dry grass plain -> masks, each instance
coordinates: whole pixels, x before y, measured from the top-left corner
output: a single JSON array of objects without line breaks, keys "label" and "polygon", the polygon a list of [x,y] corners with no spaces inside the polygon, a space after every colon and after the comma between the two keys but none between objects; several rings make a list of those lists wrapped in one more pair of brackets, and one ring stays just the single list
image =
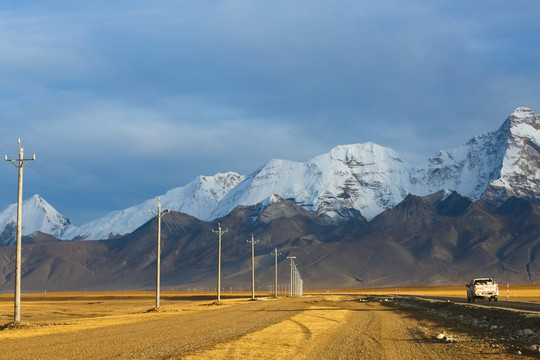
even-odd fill
[{"label": "dry grass plain", "polygon": [[[353,291],[349,290],[313,291],[312,294],[322,294],[326,293],[341,294],[357,294],[378,295],[382,294],[387,295],[406,295],[429,296],[466,298],[466,288],[465,284],[462,286],[437,286],[389,288],[357,289]],[[540,302],[540,284],[526,285],[509,285],[507,290],[507,284],[499,284],[500,300],[506,300],[508,295],[509,300],[514,301]]]},{"label": "dry grass plain", "polygon": [[[281,359],[352,359],[356,358],[379,359],[452,359],[470,356],[476,345],[465,341],[456,346],[434,342],[432,337],[438,326],[424,319],[418,319],[376,303],[359,302],[360,294],[403,294],[465,297],[464,287],[393,288],[325,291],[311,292],[300,298],[263,299],[251,302],[247,294],[222,295],[222,305],[213,305],[215,294],[189,294],[181,292],[162,292],[160,312],[152,311],[156,298],[153,292],[128,292],[23,294],[21,307],[22,327],[0,331],[0,359]],[[513,286],[510,291],[511,300],[540,301],[540,285],[530,286]],[[13,320],[13,295],[0,295],[0,326]],[[514,356],[499,349],[489,349],[490,359],[506,359]]]}]

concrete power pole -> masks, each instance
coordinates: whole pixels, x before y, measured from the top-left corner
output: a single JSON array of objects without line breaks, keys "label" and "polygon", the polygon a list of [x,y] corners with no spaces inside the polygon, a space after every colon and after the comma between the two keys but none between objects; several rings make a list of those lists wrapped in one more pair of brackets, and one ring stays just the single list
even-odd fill
[{"label": "concrete power pole", "polygon": [[294,259],[296,259],[296,257],[294,256],[288,256],[287,259],[290,259],[290,297],[292,297],[294,293],[294,289],[293,291],[294,285],[294,278],[293,274],[295,266],[294,263]]},{"label": "concrete power pole", "polygon": [[151,210],[147,210],[151,213],[157,216],[158,221],[157,228],[157,257],[156,280],[156,304],[155,306],[158,310],[160,306],[160,264],[161,242],[161,218],[166,214],[170,212],[169,208],[163,211],[161,209],[161,202],[159,197],[158,200],[158,208],[157,213]]},{"label": "concrete power pole", "polygon": [[24,159],[24,151],[20,144],[20,139],[18,139],[18,145],[19,159],[8,159],[7,155],[5,155],[5,161],[10,161],[18,170],[18,187],[17,210],[16,248],[16,263],[15,270],[16,268],[15,287],[14,312],[14,322],[20,322],[20,306],[21,284],[21,254],[22,242],[21,238],[22,224],[22,200],[23,178],[23,166],[29,161],[35,160],[35,153],[31,159]]},{"label": "concrete power pole", "polygon": [[220,282],[221,274],[221,240],[222,234],[226,233],[228,231],[227,229],[223,230],[222,231],[221,226],[219,222],[218,225],[218,230],[213,230],[211,231],[218,234],[218,266],[217,287],[217,300],[218,304],[220,302],[221,286],[221,280]]},{"label": "concrete power pole", "polygon": [[252,240],[247,240],[248,243],[251,243],[251,254],[252,259],[251,263],[252,277],[252,300],[256,299],[255,298],[255,286],[254,273],[255,269],[254,254],[254,244],[260,241],[256,240],[254,240],[254,238],[253,233],[251,239]]},{"label": "concrete power pole", "polygon": [[274,297],[277,298],[278,296],[278,256],[282,254],[277,252],[277,248],[275,248],[273,252],[270,254],[275,256],[275,282]]}]

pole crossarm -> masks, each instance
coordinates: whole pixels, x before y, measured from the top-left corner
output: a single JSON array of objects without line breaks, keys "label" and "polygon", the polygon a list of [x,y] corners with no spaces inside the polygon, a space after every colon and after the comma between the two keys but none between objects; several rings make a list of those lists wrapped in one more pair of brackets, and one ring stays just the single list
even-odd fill
[{"label": "pole crossarm", "polygon": [[170,212],[169,208],[162,211],[161,206],[161,201],[158,196],[158,208],[157,213],[149,209],[148,212],[157,216],[158,221],[157,228],[157,255],[156,262],[157,260],[156,273],[156,309],[159,309],[160,305],[160,264],[161,242],[161,219],[164,215]]},{"label": "pole crossarm", "polygon": [[170,213],[170,209],[166,209],[162,211],[161,208],[161,202],[159,196],[158,198],[158,211],[156,212],[149,209],[148,212],[155,215],[159,217],[163,217],[166,214]]},{"label": "pole crossarm", "polygon": [[20,322],[20,306],[21,284],[21,275],[22,241],[22,201],[23,179],[23,168],[27,162],[35,160],[35,153],[31,159],[24,159],[24,150],[21,146],[21,141],[19,137],[18,142],[18,151],[19,155],[18,159],[9,159],[7,155],[5,155],[4,160],[12,163],[18,170],[18,186],[17,209],[17,219],[16,242],[15,286],[14,313],[14,322]]},{"label": "pole crossarm", "polygon": [[217,287],[217,300],[218,304],[220,302],[221,288],[221,239],[223,234],[229,231],[226,229],[222,230],[221,225],[222,224],[218,223],[218,230],[213,230],[211,231],[218,234],[218,266]]}]

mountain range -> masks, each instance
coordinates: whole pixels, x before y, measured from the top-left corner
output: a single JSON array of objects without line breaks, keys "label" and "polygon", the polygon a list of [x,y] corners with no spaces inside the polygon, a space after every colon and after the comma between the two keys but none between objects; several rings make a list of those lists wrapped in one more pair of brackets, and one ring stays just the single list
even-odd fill
[{"label": "mountain range", "polygon": [[[288,255],[296,256],[304,278],[311,288],[385,286],[464,283],[479,274],[513,282],[528,283],[538,281],[540,269],[537,253],[540,248],[540,187],[540,117],[529,108],[517,108],[497,130],[476,136],[460,147],[439,152],[419,166],[411,166],[393,150],[371,143],[339,146],[306,162],[273,159],[246,177],[233,172],[199,177],[185,186],[173,189],[160,196],[164,207],[173,210],[162,219],[163,252],[162,261],[163,285],[170,287],[215,287],[216,237],[213,231],[219,222],[229,230],[223,242],[223,283],[235,287],[249,282],[250,255],[246,240],[253,234],[258,239],[256,263],[259,282],[273,284],[273,260],[268,254],[276,247],[281,252],[279,263],[284,264]],[[150,288],[154,280],[156,219],[147,211],[157,206],[157,197],[77,227],[72,224],[37,194],[23,203],[24,256],[23,263],[24,284],[34,288],[88,290]],[[0,290],[12,288],[12,271],[15,206],[11,206],[0,214],[0,245]],[[280,281],[287,282],[286,271],[280,271]]]},{"label": "mountain range", "polygon": [[[473,277],[490,276],[502,283],[537,283],[540,279],[540,209],[529,200],[511,197],[495,208],[483,200],[475,202],[453,191],[442,191],[424,197],[409,195],[396,206],[383,212],[368,222],[359,215],[341,223],[330,223],[291,201],[274,196],[269,203],[237,207],[228,215],[219,219],[222,227],[228,230],[222,237],[222,290],[248,290],[251,283],[251,249],[247,241],[253,235],[257,241],[255,248],[255,273],[256,289],[266,293],[274,284],[274,257],[271,252],[278,248],[278,279],[280,288],[285,290],[290,278],[288,256],[294,256],[306,289],[360,288],[364,287],[465,284]],[[154,289],[155,283],[157,218],[153,218],[130,234],[106,240],[62,241],[43,235],[23,238],[23,291],[61,291]],[[163,289],[215,291],[218,258],[217,223],[201,220],[183,213],[173,212],[162,217],[161,260],[161,282]],[[0,291],[10,291],[13,287],[14,246],[0,248]]]},{"label": "mountain range", "polygon": [[[200,176],[185,186],[173,189],[160,196],[163,207],[208,221],[225,216],[238,206],[247,206],[267,202],[274,195],[290,200],[329,222],[343,222],[359,214],[370,220],[383,211],[394,207],[409,194],[422,196],[446,189],[454,190],[474,200],[487,199],[499,205],[511,195],[540,203],[540,117],[527,107],[516,108],[498,130],[476,136],[460,147],[439,152],[419,166],[410,166],[396,151],[371,143],[338,146],[328,152],[305,162],[273,159],[246,177],[235,172],[221,173],[211,176]],[[23,234],[28,235],[38,230],[65,240],[104,239],[132,232],[153,217],[147,210],[156,207],[158,196],[126,209],[116,211],[81,226],[74,226],[36,194],[23,205]],[[12,232],[15,219],[15,204],[0,213],[0,229],[4,229],[1,238],[5,246],[12,243]]]}]

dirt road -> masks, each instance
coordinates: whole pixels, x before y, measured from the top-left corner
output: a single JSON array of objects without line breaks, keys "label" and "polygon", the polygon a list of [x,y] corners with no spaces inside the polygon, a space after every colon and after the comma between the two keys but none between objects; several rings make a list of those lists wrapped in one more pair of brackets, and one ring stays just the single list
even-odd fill
[{"label": "dirt road", "polygon": [[135,313],[68,320],[56,325],[51,323],[14,330],[0,331],[0,359],[255,359],[449,359],[477,357],[488,352],[490,359],[506,359],[515,357],[502,349],[479,349],[477,340],[462,335],[459,343],[446,343],[434,339],[434,335],[440,330],[436,324],[378,303],[360,302],[349,298],[316,296],[288,299],[261,301],[235,300],[225,301],[225,306],[210,306],[204,303],[189,307],[184,304],[170,305],[162,313]]}]

